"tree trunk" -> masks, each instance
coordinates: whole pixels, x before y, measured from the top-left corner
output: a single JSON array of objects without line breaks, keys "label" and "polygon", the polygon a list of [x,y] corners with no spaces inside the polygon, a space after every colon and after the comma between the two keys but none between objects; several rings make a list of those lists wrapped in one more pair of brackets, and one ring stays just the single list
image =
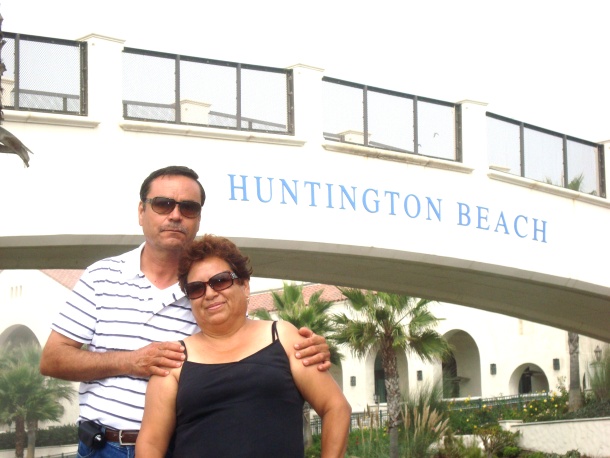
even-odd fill
[{"label": "tree trunk", "polygon": [[24,458],[24,450],[26,441],[25,422],[23,417],[17,417],[15,423],[15,458]]},{"label": "tree trunk", "polygon": [[569,372],[569,411],[573,412],[579,409],[583,406],[583,400],[580,382],[579,359],[579,334],[571,332],[568,333],[569,351],[569,359],[570,363]]},{"label": "tree trunk", "polygon": [[37,427],[38,422],[36,420],[32,421],[28,421],[27,424],[27,458],[35,458],[35,447]]},{"label": "tree trunk", "polygon": [[303,409],[303,430],[304,442],[305,450],[311,446],[313,442],[312,432],[311,425],[311,417],[310,413],[312,408],[308,402],[304,402]]},{"label": "tree trunk", "polygon": [[393,348],[391,339],[384,339],[381,350],[382,364],[384,370],[386,391],[387,395],[388,427],[388,432],[390,443],[390,458],[399,458],[398,432],[398,428],[401,422],[400,401],[400,394],[396,355]]}]

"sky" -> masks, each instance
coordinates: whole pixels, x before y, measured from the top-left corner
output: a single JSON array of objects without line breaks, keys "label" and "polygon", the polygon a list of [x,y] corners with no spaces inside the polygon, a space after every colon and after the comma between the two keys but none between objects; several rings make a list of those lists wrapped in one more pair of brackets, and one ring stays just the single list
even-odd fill
[{"label": "sky", "polygon": [[308,0],[239,0],[213,1],[107,0],[96,2],[85,0],[0,0],[0,13],[4,19],[2,29],[10,32],[76,40],[92,33],[125,40],[124,46],[213,59],[284,68],[298,63],[325,69],[323,75],[386,89],[452,102],[469,99],[488,104],[487,111],[593,142],[610,141],[610,60],[608,26],[610,7],[604,0],[515,0],[508,2],[489,0],[374,0]]},{"label": "sky", "polygon": [[206,1],[202,0],[107,0],[100,2],[81,0],[0,0],[4,31],[68,39],[77,39],[92,33],[123,39],[129,47],[281,68],[299,63],[324,69],[326,76],[451,102],[468,99],[488,103],[488,111],[579,138],[596,142],[610,140],[610,66],[607,25],[610,9],[606,1],[520,0],[505,2],[490,0],[375,0],[311,0],[307,1],[261,0]]}]

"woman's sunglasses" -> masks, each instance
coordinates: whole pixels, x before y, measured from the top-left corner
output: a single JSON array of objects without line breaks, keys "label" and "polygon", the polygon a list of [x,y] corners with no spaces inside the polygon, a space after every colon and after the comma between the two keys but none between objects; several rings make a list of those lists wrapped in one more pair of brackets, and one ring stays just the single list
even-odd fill
[{"label": "woman's sunglasses", "polygon": [[222,272],[213,276],[206,282],[200,281],[190,282],[185,285],[185,290],[186,296],[190,299],[196,299],[203,296],[206,291],[206,285],[216,292],[224,290],[232,286],[235,279],[239,278],[235,273],[227,271],[228,272]]}]

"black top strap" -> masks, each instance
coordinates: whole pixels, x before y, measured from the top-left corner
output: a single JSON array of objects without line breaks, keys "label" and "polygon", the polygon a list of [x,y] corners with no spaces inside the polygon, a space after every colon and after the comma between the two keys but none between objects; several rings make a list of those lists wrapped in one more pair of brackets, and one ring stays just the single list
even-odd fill
[{"label": "black top strap", "polygon": [[183,340],[179,340],[179,341],[184,348],[185,348],[184,352],[185,356],[185,361],[188,360],[188,353],[186,347],[186,346]]},{"label": "black top strap", "polygon": [[273,321],[272,326],[272,342],[273,342],[279,339],[279,336],[277,330],[277,321]]}]

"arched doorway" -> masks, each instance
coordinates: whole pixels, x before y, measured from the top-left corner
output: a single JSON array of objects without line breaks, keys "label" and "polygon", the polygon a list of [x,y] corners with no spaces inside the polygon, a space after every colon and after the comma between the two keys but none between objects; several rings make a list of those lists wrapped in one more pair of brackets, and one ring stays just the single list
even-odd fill
[{"label": "arched doorway", "polygon": [[538,392],[549,392],[549,384],[547,376],[544,372],[538,365],[531,363],[525,363],[516,368],[511,377],[509,383],[509,392],[512,394],[530,394]]},{"label": "arched doorway", "polygon": [[[383,403],[387,402],[387,393],[385,385],[385,376],[382,363],[381,353],[377,352],[374,363],[374,395],[376,398],[378,403]],[[397,368],[400,392],[406,395],[409,389],[408,370],[408,361],[404,352],[395,352],[397,360]]]}]

